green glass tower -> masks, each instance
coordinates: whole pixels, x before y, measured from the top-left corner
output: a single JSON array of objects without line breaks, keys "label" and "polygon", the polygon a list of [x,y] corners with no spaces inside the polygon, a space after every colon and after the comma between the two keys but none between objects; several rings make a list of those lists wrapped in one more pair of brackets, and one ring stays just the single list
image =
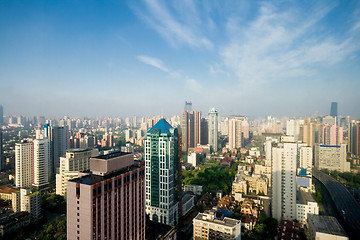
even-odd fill
[{"label": "green glass tower", "polygon": [[178,221],[178,206],[179,202],[178,197],[178,169],[179,165],[178,152],[178,131],[169,124],[165,119],[161,119],[148,131],[144,141],[145,168],[146,192],[146,212],[149,216],[150,220],[169,225],[176,225]]}]

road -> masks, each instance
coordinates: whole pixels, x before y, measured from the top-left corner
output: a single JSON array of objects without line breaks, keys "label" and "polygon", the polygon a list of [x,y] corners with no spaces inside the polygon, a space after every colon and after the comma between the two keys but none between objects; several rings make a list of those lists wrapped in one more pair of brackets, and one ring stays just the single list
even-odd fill
[{"label": "road", "polygon": [[360,207],[354,198],[344,186],[339,182],[330,176],[316,169],[313,169],[313,176],[323,184],[328,191],[337,209],[339,214],[344,221],[350,231],[348,234],[351,239],[360,239]]}]

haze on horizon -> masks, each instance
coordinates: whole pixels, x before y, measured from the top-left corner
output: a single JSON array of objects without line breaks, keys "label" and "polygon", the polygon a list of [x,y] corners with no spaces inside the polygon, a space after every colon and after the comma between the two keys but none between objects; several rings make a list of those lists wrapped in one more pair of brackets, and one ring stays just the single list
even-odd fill
[{"label": "haze on horizon", "polygon": [[43,115],[53,117],[66,116],[81,117],[112,116],[179,115],[186,100],[192,101],[194,110],[201,110],[205,116],[211,107],[215,107],[221,116],[234,115],[261,116],[308,116],[318,110],[320,115],[329,114],[330,102],[339,102],[339,115],[360,116],[360,66],[359,56],[360,44],[360,1],[230,1],[127,1],[32,1],[0,1],[0,102],[4,107],[4,115]]}]

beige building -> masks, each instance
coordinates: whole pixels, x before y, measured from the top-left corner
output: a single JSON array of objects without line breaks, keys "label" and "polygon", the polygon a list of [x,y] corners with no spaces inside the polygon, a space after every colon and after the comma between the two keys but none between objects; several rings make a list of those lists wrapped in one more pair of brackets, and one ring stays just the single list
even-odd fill
[{"label": "beige building", "polygon": [[320,169],[337,170],[343,172],[349,172],[350,170],[350,162],[346,162],[346,144],[341,144],[340,146],[328,145],[322,145],[316,144],[315,147],[315,167]]},{"label": "beige building", "polygon": [[257,174],[254,173],[252,174],[248,171],[243,168],[244,169],[240,168],[245,166],[239,166],[238,173],[235,177],[235,179],[232,185],[232,194],[238,193],[242,193],[249,194],[249,193],[262,194],[267,195],[268,193],[268,184],[269,180],[268,179],[265,175]]},{"label": "beige building", "polygon": [[32,219],[37,220],[40,218],[41,214],[40,195],[39,191],[35,191],[28,188],[29,189],[20,189],[19,191],[12,193],[12,203],[13,211],[16,212],[25,211],[30,213],[32,218]]},{"label": "beige building", "polygon": [[16,187],[21,188],[28,188],[32,186],[33,178],[33,171],[32,167],[33,161],[33,147],[32,142],[23,141],[20,143],[16,143],[15,146],[15,183]]},{"label": "beige building", "polygon": [[66,151],[66,155],[60,158],[60,166],[59,170],[60,170],[59,174],[56,174],[56,194],[64,196],[66,193],[67,183],[70,179],[77,178],[79,171],[87,170],[90,169],[90,158],[99,155],[98,149],[70,149]]},{"label": "beige building", "polygon": [[10,186],[11,185],[3,185],[5,186],[0,186],[0,199],[8,200],[12,200],[12,193],[16,192],[19,190],[15,188]]},{"label": "beige building", "polygon": [[308,214],[313,214],[318,215],[319,213],[319,208],[317,203],[312,197],[310,192],[303,191],[298,189],[296,198],[297,197],[296,201],[297,201],[296,207],[297,209],[296,214],[296,218],[303,227],[306,224],[307,220]]},{"label": "beige building", "polygon": [[243,146],[242,145],[244,140],[249,138],[249,125],[247,121],[247,118],[242,116],[232,116],[234,117],[229,117],[228,123],[229,139],[229,149],[239,148]]},{"label": "beige building", "polygon": [[241,221],[239,220],[228,218],[227,217],[223,218],[216,218],[216,215],[214,211],[209,212],[211,213],[199,213],[193,220],[193,239],[228,239],[241,240]]}]

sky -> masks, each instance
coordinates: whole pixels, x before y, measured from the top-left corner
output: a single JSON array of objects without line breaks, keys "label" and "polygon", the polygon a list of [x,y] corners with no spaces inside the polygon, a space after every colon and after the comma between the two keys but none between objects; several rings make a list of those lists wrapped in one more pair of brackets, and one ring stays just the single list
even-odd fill
[{"label": "sky", "polygon": [[170,116],[180,115],[186,101],[192,101],[194,110],[201,110],[204,117],[210,108],[215,107],[221,116],[235,115],[258,116],[310,116],[316,111],[321,115],[329,114],[331,101],[338,102],[338,114],[360,116],[360,1],[355,0],[343,1],[214,1],[210,0],[198,1],[193,0],[173,1],[95,1],[65,0],[53,1],[29,0],[25,1],[1,0],[0,5],[0,102],[4,107],[4,115],[42,115],[54,117],[68,116],[77,117],[114,117],[158,115]]}]

